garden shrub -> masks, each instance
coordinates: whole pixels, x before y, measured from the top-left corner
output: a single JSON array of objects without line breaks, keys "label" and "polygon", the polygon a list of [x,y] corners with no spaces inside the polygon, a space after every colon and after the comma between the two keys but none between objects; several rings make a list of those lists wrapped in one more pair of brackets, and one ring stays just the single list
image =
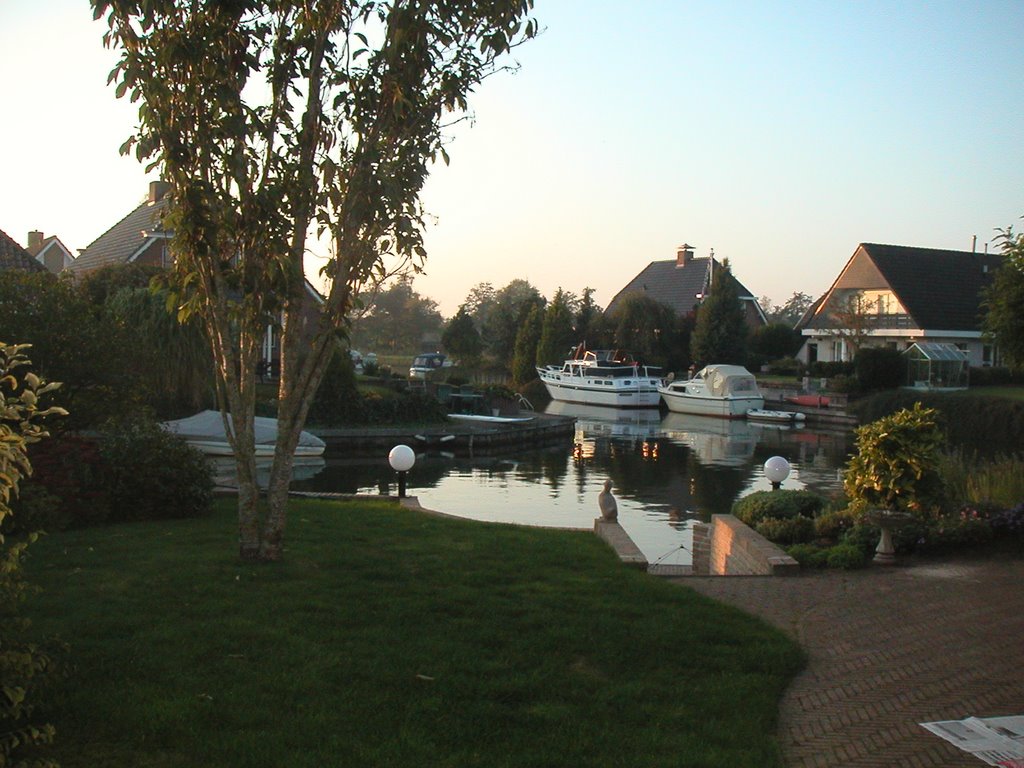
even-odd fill
[{"label": "garden shrub", "polygon": [[829,568],[833,568],[849,570],[863,567],[868,563],[868,558],[862,549],[852,544],[846,543],[841,543],[827,550],[826,562]]},{"label": "garden shrub", "polygon": [[859,500],[871,508],[915,511],[936,506],[942,501],[943,481],[939,472],[940,460],[939,452],[944,444],[944,437],[937,423],[935,410],[916,405],[910,410],[905,409],[856,430],[856,451],[848,463],[844,478],[844,489],[850,500]]},{"label": "garden shrub", "polygon": [[833,541],[838,541],[857,524],[857,516],[849,508],[825,512],[814,519],[814,532],[818,538]]},{"label": "garden shrub", "polygon": [[825,568],[828,564],[828,559],[829,549],[810,543],[800,543],[787,547],[786,552],[792,557],[797,560],[801,567],[816,568]]},{"label": "garden shrub", "polygon": [[792,544],[809,542],[814,537],[815,531],[814,519],[800,515],[795,515],[784,519],[768,517],[761,520],[755,525],[755,530],[769,540],[783,544]]},{"label": "garden shrub", "polygon": [[812,378],[831,378],[838,375],[853,375],[855,371],[853,362],[845,361],[831,361],[827,362],[817,361],[810,365],[808,375]]},{"label": "garden shrub", "polygon": [[[17,529],[25,531],[40,529],[50,531],[101,524],[108,519],[110,506],[101,478],[103,470],[98,441],[92,439],[68,435],[61,435],[33,445],[28,449],[33,468],[33,476],[24,483],[21,495],[15,504]],[[58,505],[55,509],[49,502],[57,499]]]},{"label": "garden shrub", "polygon": [[857,380],[862,391],[893,389],[906,383],[906,374],[907,368],[906,357],[898,350],[887,347],[865,347],[859,351],[854,361]]},{"label": "garden shrub", "polygon": [[[52,725],[40,722],[37,709],[60,674],[60,666],[53,652],[28,637],[29,621],[20,615],[20,608],[30,589],[21,573],[22,559],[34,536],[30,535],[13,542],[0,532],[0,766],[35,766],[39,768],[55,767],[55,763],[40,757],[39,750],[52,742],[55,731]],[[63,415],[62,409],[41,409],[40,399],[57,388],[58,384],[47,384],[30,371],[31,362],[24,353],[28,345],[10,345],[0,341],[0,529],[12,514],[9,502],[17,495],[22,479],[32,474],[27,448],[48,436],[41,422],[48,415]]]},{"label": "garden shrub", "polygon": [[782,520],[800,516],[811,518],[820,512],[824,505],[824,499],[811,491],[803,490],[775,490],[754,492],[734,502],[731,513],[747,525],[755,526],[762,520],[769,518]]},{"label": "garden shrub", "polygon": [[861,389],[860,383],[857,377],[853,375],[843,374],[839,374],[829,379],[828,386],[829,391],[842,394],[853,394],[859,392]]},{"label": "garden shrub", "polygon": [[213,472],[204,455],[187,444],[184,439],[161,428],[156,422],[139,418],[107,422],[100,449],[103,465],[101,488],[110,500],[110,521],[187,518],[209,513],[213,495]]}]

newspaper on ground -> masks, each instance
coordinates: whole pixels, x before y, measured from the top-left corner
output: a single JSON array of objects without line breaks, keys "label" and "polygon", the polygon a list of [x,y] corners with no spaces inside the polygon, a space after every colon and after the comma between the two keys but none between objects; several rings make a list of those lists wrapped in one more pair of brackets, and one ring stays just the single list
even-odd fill
[{"label": "newspaper on ground", "polygon": [[919,724],[928,730],[965,751],[969,752],[987,764],[1001,768],[1024,768],[1024,715],[984,718],[969,717],[963,720],[939,721]]}]

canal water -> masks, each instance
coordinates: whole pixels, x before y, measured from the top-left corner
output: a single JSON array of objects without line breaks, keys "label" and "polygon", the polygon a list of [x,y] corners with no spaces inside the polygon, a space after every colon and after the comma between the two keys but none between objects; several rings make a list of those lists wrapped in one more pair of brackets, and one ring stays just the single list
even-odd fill
[{"label": "canal water", "polygon": [[[564,444],[498,456],[472,458],[434,453],[420,455],[408,476],[408,491],[426,508],[482,521],[591,530],[598,513],[597,498],[605,480],[610,478],[619,509],[619,522],[651,563],[689,565],[692,523],[729,510],[735,500],[749,493],[771,488],[763,473],[763,462],[775,454],[785,457],[793,468],[784,488],[807,488],[827,495],[841,489],[841,471],[853,448],[853,433],[754,424],[743,420],[728,420],[648,410],[623,410],[552,402],[547,411],[576,417],[575,437]],[[294,490],[368,494],[396,492],[396,480],[385,456],[329,459],[314,476],[291,483]]]}]

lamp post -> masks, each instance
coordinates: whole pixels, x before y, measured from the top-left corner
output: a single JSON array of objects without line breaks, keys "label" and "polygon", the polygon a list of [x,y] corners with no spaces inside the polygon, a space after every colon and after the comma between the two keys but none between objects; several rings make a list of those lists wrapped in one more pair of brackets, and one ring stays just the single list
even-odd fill
[{"label": "lamp post", "polygon": [[398,473],[398,497],[403,499],[406,495],[406,474],[413,466],[416,458],[413,449],[406,445],[401,444],[392,448],[389,454],[388,458],[390,466]]},{"label": "lamp post", "polygon": [[783,481],[788,477],[791,468],[789,463],[784,457],[778,456],[773,456],[766,461],[764,465],[764,473],[766,477],[770,482],[773,490],[779,490]]}]

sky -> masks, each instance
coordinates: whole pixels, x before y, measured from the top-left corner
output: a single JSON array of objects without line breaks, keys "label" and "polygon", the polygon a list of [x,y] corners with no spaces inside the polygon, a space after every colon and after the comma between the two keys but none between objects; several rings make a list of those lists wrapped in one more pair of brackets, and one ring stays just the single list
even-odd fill
[{"label": "sky", "polygon": [[[1021,0],[745,2],[690,0],[536,0],[534,13],[545,32],[513,53],[519,70],[490,77],[470,98],[474,122],[458,127],[448,148],[452,164],[435,168],[421,198],[431,216],[425,239],[429,259],[413,287],[451,317],[473,287],[485,281],[497,288],[523,277],[550,298],[559,287],[578,294],[589,286],[602,306],[652,261],[674,259],[677,246],[686,242],[700,255],[729,259],[734,273],[752,293],[782,303],[795,292],[822,295],[862,241],[970,251],[975,236],[979,251],[1024,214],[1024,9]],[[93,22],[87,0],[0,0],[0,98],[8,111],[0,126],[0,228],[24,246],[30,229],[58,236],[75,253],[139,205],[154,174],[117,151],[134,127],[137,110],[105,84],[115,56],[102,47],[103,22]],[[312,275],[327,250],[314,248],[306,267]]]}]

